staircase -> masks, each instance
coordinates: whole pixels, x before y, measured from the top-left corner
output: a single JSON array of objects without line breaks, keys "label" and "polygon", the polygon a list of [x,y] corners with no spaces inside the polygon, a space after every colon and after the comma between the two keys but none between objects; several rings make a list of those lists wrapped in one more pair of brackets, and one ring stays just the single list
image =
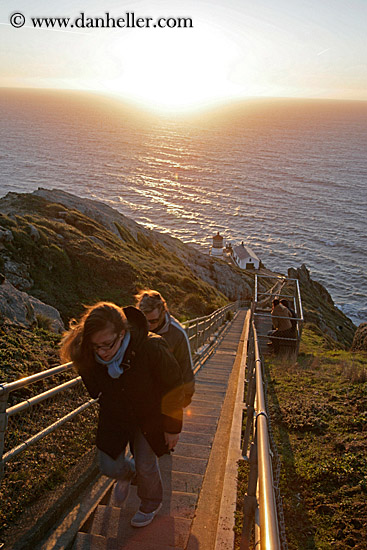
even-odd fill
[{"label": "staircase", "polygon": [[[111,490],[102,503],[98,505],[93,517],[84,525],[83,530],[78,533],[72,550],[166,550],[174,548],[180,550],[199,548],[197,539],[190,532],[212,447],[227,390],[228,382],[236,356],[237,347],[243,328],[246,313],[243,309],[238,314],[213,356],[202,366],[196,375],[196,390],[192,403],[184,412],[184,428],[174,452],[159,459],[163,482],[164,494],[162,509],[150,525],[143,528],[132,528],[129,522],[139,507],[139,500],[136,494],[136,487],[132,487],[126,504],[121,508],[115,505]],[[220,480],[218,480],[218,493],[220,489]]]}]

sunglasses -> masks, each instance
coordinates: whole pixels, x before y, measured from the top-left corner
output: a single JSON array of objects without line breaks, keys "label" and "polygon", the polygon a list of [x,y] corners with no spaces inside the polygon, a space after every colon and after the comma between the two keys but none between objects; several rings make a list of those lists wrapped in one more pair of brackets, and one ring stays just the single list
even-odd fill
[{"label": "sunglasses", "polygon": [[151,319],[147,320],[148,324],[155,324],[159,323],[161,319],[159,318],[154,318],[156,319]]},{"label": "sunglasses", "polygon": [[118,340],[121,336],[122,335],[117,335],[115,339],[109,344],[105,345],[92,345],[92,347],[93,351],[97,352],[100,351],[110,351],[115,345]]}]

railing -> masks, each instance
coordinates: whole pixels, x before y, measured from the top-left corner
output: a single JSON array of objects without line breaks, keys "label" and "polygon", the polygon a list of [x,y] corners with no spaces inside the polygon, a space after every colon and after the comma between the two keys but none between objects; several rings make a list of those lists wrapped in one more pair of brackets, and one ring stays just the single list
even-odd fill
[{"label": "railing", "polygon": [[[260,356],[258,338],[254,321],[252,321],[251,332],[249,339],[247,380],[248,384],[246,400],[247,419],[243,442],[242,454],[243,458],[250,463],[250,468],[247,493],[244,499],[244,520],[240,546],[240,550],[248,550],[250,547],[252,528],[255,523],[255,540],[252,548],[261,548],[261,550],[277,550],[281,548],[279,533],[277,508],[275,496],[270,444],[269,443],[269,423],[264,394],[262,374],[262,364]],[[248,452],[249,443],[251,438],[250,451]]]},{"label": "railing", "polygon": [[[9,461],[38,441],[56,430],[95,403],[96,399],[86,399],[86,394],[83,390],[80,376],[72,378],[65,382],[54,387],[8,407],[11,394],[16,391],[30,391],[28,386],[51,379],[53,383],[61,375],[68,372],[72,372],[72,363],[67,363],[13,382],[0,384],[0,476],[4,475],[4,466]],[[53,409],[55,414],[60,410],[56,401],[61,394],[66,397],[67,391],[72,389],[73,391],[68,393],[68,402],[72,401],[71,406],[79,405],[54,422],[46,426],[41,430],[31,435],[32,430],[31,424],[40,426],[43,414],[39,414],[39,421],[30,422],[26,420],[16,422],[15,418],[22,413],[28,413],[37,405],[47,402],[47,414]],[[14,426],[11,434],[8,429],[9,439],[15,441],[19,438],[19,434],[26,434],[30,436],[4,453],[6,432],[10,420]],[[78,386],[78,391],[75,390]]]},{"label": "railing", "polygon": [[223,326],[225,322],[230,320],[232,315],[239,309],[241,302],[236,301],[215,311],[210,315],[193,319],[182,323],[185,328],[190,344],[191,351],[193,356],[194,363],[201,363],[203,355],[205,355],[206,348],[210,347],[213,342],[214,344],[214,334],[217,338],[219,329]]},{"label": "railing", "polygon": [[[270,309],[271,302],[275,298],[288,300],[296,314],[291,320],[296,322],[296,326],[293,334],[288,337],[283,337],[272,336],[272,340],[277,340],[284,345],[292,346],[296,357],[298,354],[304,320],[302,304],[299,284],[299,280],[282,276],[262,276],[255,274],[255,286],[253,310],[254,318],[275,318],[284,319],[284,317],[277,317],[271,316]],[[263,281],[261,280],[275,280],[275,284],[269,289],[263,292],[260,291],[260,285]],[[268,333],[258,333],[258,339],[269,339]],[[267,306],[268,311],[264,310]]]},{"label": "railing", "polygon": [[[265,339],[278,339],[279,345],[295,354],[298,353],[304,319],[299,283],[298,279],[293,279],[282,276],[262,276],[255,274],[254,300],[251,307],[251,325],[248,343],[248,353],[247,390],[245,407],[247,416],[243,440],[242,455],[243,459],[249,462],[250,467],[247,493],[244,499],[244,518],[240,549],[245,550],[250,549],[252,529],[254,525],[254,539],[252,547],[267,550],[287,549],[283,511],[279,488],[280,468],[280,461],[272,433],[270,421],[266,407],[266,400],[262,375],[262,362],[260,354],[260,340],[263,344]],[[275,318],[270,311],[271,302],[274,298],[287,299],[296,314],[290,319],[296,322],[296,327],[289,332],[290,336],[285,338],[287,333],[277,337],[267,331],[271,326],[271,320]]]},{"label": "railing", "polygon": [[[4,467],[6,463],[13,459],[32,445],[56,430],[96,403],[98,399],[90,399],[85,390],[80,376],[73,376],[72,363],[67,363],[13,382],[0,384],[0,479],[4,474]],[[235,302],[218,310],[207,316],[187,321],[183,323],[187,332],[195,364],[201,363],[207,355],[207,348],[211,348],[228,318],[240,307],[240,302]],[[71,410],[50,424],[44,418],[52,415],[54,421],[59,412],[59,407],[56,400],[64,396]],[[30,387],[35,384],[50,384],[50,380],[56,386],[29,397]],[[24,417],[41,404],[45,407],[32,421]],[[14,404],[8,403],[16,390],[20,392],[13,398]],[[60,376],[69,378],[66,382],[60,383]],[[8,425],[10,420],[12,424],[10,431]],[[28,398],[24,399],[25,392]],[[39,430],[40,425],[44,428]]]}]

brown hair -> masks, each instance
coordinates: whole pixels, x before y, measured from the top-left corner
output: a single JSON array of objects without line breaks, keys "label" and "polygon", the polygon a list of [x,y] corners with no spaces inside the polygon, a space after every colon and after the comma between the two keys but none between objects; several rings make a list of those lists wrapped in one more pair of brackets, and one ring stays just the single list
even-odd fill
[{"label": "brown hair", "polygon": [[106,329],[108,325],[112,324],[117,334],[128,328],[128,323],[122,308],[110,302],[100,302],[92,306],[87,306],[85,312],[82,316],[79,321],[72,319],[70,322],[70,329],[64,335],[61,342],[60,353],[61,362],[73,361],[77,369],[87,365],[93,358],[93,352],[90,340],[92,335],[99,331]]},{"label": "brown hair", "polygon": [[158,291],[156,291],[149,289],[145,289],[147,290],[142,290],[135,296],[137,309],[138,308],[144,313],[149,313],[158,307],[160,312],[167,311],[167,306],[166,302]]}]

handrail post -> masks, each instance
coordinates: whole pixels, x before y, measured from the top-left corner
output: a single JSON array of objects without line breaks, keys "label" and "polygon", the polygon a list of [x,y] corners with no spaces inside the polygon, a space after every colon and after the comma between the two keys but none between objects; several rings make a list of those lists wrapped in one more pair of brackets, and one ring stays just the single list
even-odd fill
[{"label": "handrail post", "polygon": [[243,526],[240,543],[240,550],[249,550],[250,546],[250,540],[253,522],[254,521],[255,511],[257,506],[256,491],[258,476],[257,453],[257,448],[256,443],[252,442],[250,448],[250,454],[249,458],[250,466],[248,486],[248,490],[244,497],[243,512]]},{"label": "handrail post", "polygon": [[297,337],[296,352],[296,360],[297,358],[299,353],[299,349],[302,332],[303,324],[303,311],[301,297],[300,290],[299,281],[297,278],[296,282],[298,307],[299,311],[297,311],[297,316],[301,318],[301,322],[297,321],[297,333],[298,339]]},{"label": "handrail post", "polygon": [[251,380],[250,378],[247,397],[248,404],[247,405],[247,413],[245,431],[243,440],[242,451],[242,455],[244,459],[247,455],[247,450],[253,423],[254,411],[254,403],[256,388],[255,376],[251,374]]},{"label": "handrail post", "polygon": [[5,434],[7,426],[7,413],[8,395],[9,395],[7,391],[5,391],[0,394],[0,481],[4,475],[4,464],[3,460],[5,440]]},{"label": "handrail post", "polygon": [[246,421],[245,431],[243,439],[242,451],[242,455],[244,459],[246,459],[248,446],[253,425],[254,411],[255,410],[254,406],[256,391],[255,362],[253,356],[253,350],[251,350],[251,345],[253,338],[250,340],[250,344],[248,352],[248,376],[247,385],[248,383],[246,398],[246,408],[247,412]]}]

